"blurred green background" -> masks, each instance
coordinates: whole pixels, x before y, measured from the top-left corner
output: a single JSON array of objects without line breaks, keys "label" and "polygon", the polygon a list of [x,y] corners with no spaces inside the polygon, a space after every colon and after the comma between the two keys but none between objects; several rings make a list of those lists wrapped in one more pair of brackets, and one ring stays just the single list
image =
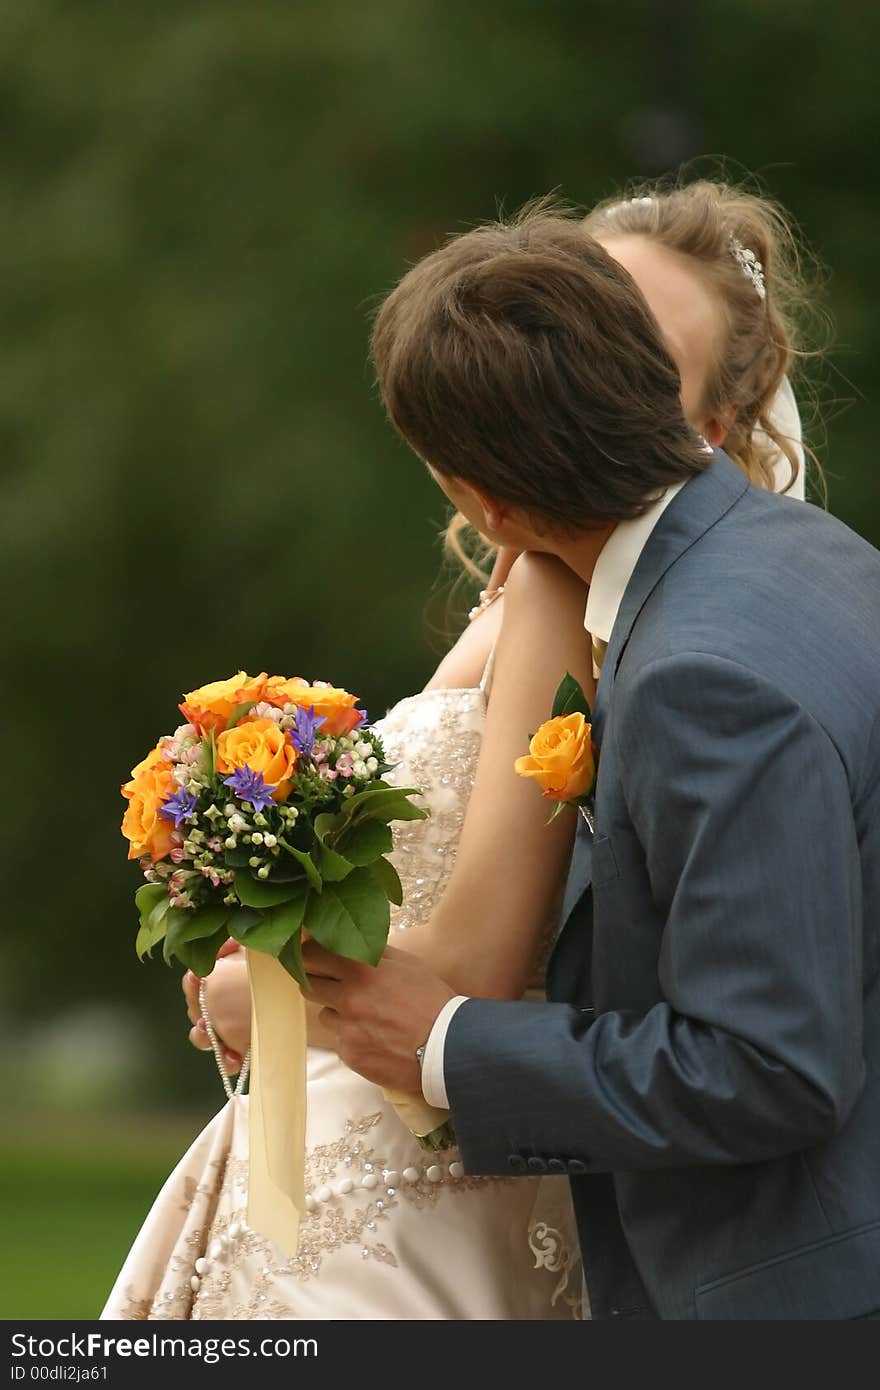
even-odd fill
[{"label": "blurred green background", "polygon": [[635,177],[666,172],[699,155],[754,174],[788,206],[830,270],[827,295],[838,329],[816,442],[830,476],[832,510],[872,540],[880,538],[872,386],[880,361],[878,187],[867,171],[880,131],[880,7],[778,0],[541,0],[263,0],[8,1],[0,10],[0,250],[1,565],[10,730],[4,740],[1,1032],[8,1072],[0,1165],[1,1317],[94,1316],[161,1178],[223,1096],[210,1062],[189,1050],[177,974],[134,958],[132,893],[138,880],[119,834],[121,779],[175,718],[178,693],[242,667],[331,679],[359,692],[374,714],[423,683],[437,657],[444,610],[438,532],[445,518],[441,496],[385,425],[366,364],[369,308],[410,262],[450,232],[554,188],[586,206]]}]

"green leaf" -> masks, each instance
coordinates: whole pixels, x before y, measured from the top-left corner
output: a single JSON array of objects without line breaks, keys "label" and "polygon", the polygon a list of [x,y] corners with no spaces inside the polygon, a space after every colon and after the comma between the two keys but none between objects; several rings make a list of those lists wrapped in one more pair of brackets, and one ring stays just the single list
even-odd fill
[{"label": "green leaf", "polygon": [[153,909],[163,898],[168,899],[168,891],[166,886],[162,884],[143,884],[135,893],[135,902],[138,909],[141,922],[143,924]]},{"label": "green leaf", "polygon": [[309,889],[303,883],[298,899],[281,904],[266,911],[261,922],[249,929],[246,935],[244,943],[248,948],[278,957],[289,941],[300,933],[307,901],[310,896]]},{"label": "green leaf", "polygon": [[324,947],[340,955],[374,965],[378,963],[386,944],[390,920],[389,903],[385,892],[371,867],[354,869],[346,879],[337,883],[326,882],[323,894],[309,897],[304,922],[305,929]]},{"label": "green leaf", "polygon": [[149,912],[141,918],[141,925],[135,943],[138,956],[143,959],[144,954],[150,953],[154,947],[162,941],[165,936],[167,927],[167,917],[171,908],[171,901],[167,892],[163,887],[161,900],[157,901]]},{"label": "green leaf", "polygon": [[397,906],[401,906],[403,901],[403,890],[400,879],[393,865],[386,858],[380,858],[369,866],[371,872],[389,901]]},{"label": "green leaf", "polygon": [[322,891],[323,883],[321,876],[310,855],[289,844],[284,838],[280,838],[279,843],[303,868],[310,885],[318,892]]},{"label": "green leaf", "polygon": [[226,731],[234,728],[240,719],[251,710],[256,702],[254,701],[245,701],[234,707],[226,724]]},{"label": "green leaf", "polygon": [[259,922],[263,920],[264,913],[257,909],[249,907],[243,907],[233,911],[226,924],[226,930],[231,937],[244,944],[244,939],[248,931]]},{"label": "green leaf", "polygon": [[210,974],[216,962],[217,953],[227,938],[226,927],[222,927],[211,936],[180,943],[175,952],[178,960],[186,967],[202,978]]},{"label": "green leaf", "polygon": [[296,897],[302,882],[301,878],[295,881],[276,883],[266,880],[257,879],[248,874],[237,873],[234,883],[234,889],[240,901],[244,906],[256,908],[270,908]]},{"label": "green leaf", "polygon": [[216,741],[213,729],[209,734],[203,735],[202,742],[205,749],[206,757],[206,769],[208,777],[213,779],[216,773]]},{"label": "green leaf", "polygon": [[301,945],[301,932],[296,932],[278,954],[278,960],[287,971],[305,991],[309,991],[309,983],[304,967]]},{"label": "green leaf", "polygon": [[371,863],[393,849],[393,839],[391,831],[387,825],[377,820],[364,820],[349,827],[340,837],[338,844],[339,850],[352,865],[361,866]]},{"label": "green leaf", "polygon": [[346,810],[353,812],[352,819],[374,819],[386,822],[397,820],[409,821],[426,819],[430,813],[424,808],[418,807],[408,800],[409,796],[420,795],[418,789],[389,787],[380,789],[373,788],[355,795],[350,801]]},{"label": "green leaf", "polygon": [[552,710],[552,718],[562,717],[576,712],[582,713],[589,722],[592,718],[589,703],[581,686],[570,674],[566,673],[555,694]]},{"label": "green leaf", "polygon": [[354,865],[347,859],[323,843],[319,843],[317,847],[318,857],[318,865],[323,882],[338,882],[344,879],[352,872]]},{"label": "green leaf", "polygon": [[[165,919],[167,927],[163,949],[164,956],[166,963],[170,963],[171,956],[175,955],[182,960],[180,947],[196,940],[202,939],[218,933],[230,916],[230,908],[226,905],[211,907],[205,907],[194,910],[183,908],[174,908],[169,911]],[[227,934],[224,928],[223,940]]]},{"label": "green leaf", "polygon": [[320,844],[324,844],[327,837],[342,829],[347,823],[349,818],[346,810],[340,813],[333,813],[325,812],[320,814],[315,818],[313,826],[315,835]]}]

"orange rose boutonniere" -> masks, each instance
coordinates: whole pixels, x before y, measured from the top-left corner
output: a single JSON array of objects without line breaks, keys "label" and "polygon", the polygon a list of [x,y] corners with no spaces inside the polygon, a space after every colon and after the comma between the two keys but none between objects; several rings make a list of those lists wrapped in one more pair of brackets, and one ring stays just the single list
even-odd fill
[{"label": "orange rose boutonniere", "polygon": [[551,719],[543,723],[531,739],[528,754],[515,761],[515,772],[520,776],[533,779],[542,789],[544,796],[557,802],[551,817],[551,821],[567,806],[582,806],[588,802],[595,786],[598,751],[592,741],[591,711],[582,688],[574,678],[567,674],[556,692]]}]

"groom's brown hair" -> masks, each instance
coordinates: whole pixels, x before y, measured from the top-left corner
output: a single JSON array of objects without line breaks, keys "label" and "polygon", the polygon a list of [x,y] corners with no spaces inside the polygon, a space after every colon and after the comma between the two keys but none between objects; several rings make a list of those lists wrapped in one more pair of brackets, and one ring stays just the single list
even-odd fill
[{"label": "groom's brown hair", "polygon": [[455,237],[415,265],[383,302],[374,324],[372,351],[383,401],[391,421],[420,457],[441,474],[464,481],[557,526],[577,529],[594,521],[621,520],[640,515],[665,488],[705,469],[706,446],[684,420],[680,400],[680,378],[652,315],[630,275],[569,215],[541,204],[524,210],[514,221],[483,226]]}]

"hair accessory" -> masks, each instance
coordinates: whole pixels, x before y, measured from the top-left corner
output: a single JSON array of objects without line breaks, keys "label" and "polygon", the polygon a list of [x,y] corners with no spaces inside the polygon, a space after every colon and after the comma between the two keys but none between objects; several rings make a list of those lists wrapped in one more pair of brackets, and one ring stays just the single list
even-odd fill
[{"label": "hair accessory", "polygon": [[762,264],[753,251],[743,245],[732,233],[729,238],[729,244],[731,252],[743,272],[752,283],[757,294],[763,302],[766,298],[766,290]]}]

